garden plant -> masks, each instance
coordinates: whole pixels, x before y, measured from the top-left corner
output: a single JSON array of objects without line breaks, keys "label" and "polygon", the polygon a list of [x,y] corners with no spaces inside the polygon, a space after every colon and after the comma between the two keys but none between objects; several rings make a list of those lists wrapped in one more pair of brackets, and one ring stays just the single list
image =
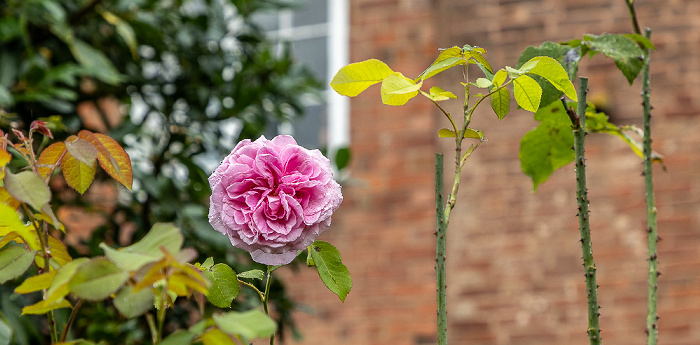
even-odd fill
[{"label": "garden plant", "polygon": [[[52,203],[57,199],[50,188],[60,173],[68,186],[82,195],[98,176],[97,165],[123,188],[132,190],[135,172],[131,157],[119,142],[107,135],[83,129],[61,140],[54,139],[55,128],[61,128],[61,119],[32,120],[27,128],[15,128],[0,136],[0,283],[16,282],[14,294],[33,296],[33,302],[23,306],[21,315],[45,315],[46,335],[52,344],[94,344],[100,342],[74,335],[71,328],[84,306],[110,304],[126,320],[144,318],[152,344],[244,344],[255,338],[267,338],[272,345],[282,323],[274,321],[275,310],[270,307],[274,270],[302,258],[318,275],[327,288],[343,302],[353,286],[350,274],[335,246],[316,237],[331,227],[331,218],[342,202],[341,186],[334,180],[331,162],[319,151],[300,147],[293,137],[281,135],[268,140],[253,129],[264,120],[249,122],[241,137],[259,137],[240,140],[205,181],[211,191],[208,202],[208,221],[212,228],[224,235],[212,238],[247,252],[259,268],[239,270],[213,256],[202,260],[198,251],[187,246],[180,224],[142,220],[151,227],[135,242],[117,249],[114,241],[99,241],[100,254],[84,255],[67,250],[63,234],[70,231],[56,217]],[[455,140],[454,180],[444,189],[442,153],[435,156],[437,329],[439,345],[447,344],[446,247],[450,217],[456,204],[461,174],[475,150],[487,142],[485,132],[469,126],[477,108],[487,103],[500,120],[511,112],[511,96],[520,109],[531,112],[540,124],[522,138],[520,150],[521,170],[531,178],[535,191],[554,171],[574,161],[576,169],[576,193],[588,306],[588,336],[591,344],[601,344],[596,275],[589,220],[585,157],[585,138],[588,133],[606,133],[622,139],[643,160],[648,214],[649,284],[647,324],[648,344],[656,344],[657,242],[656,215],[651,164],[662,158],[651,150],[649,56],[653,48],[648,31],[640,33],[632,0],[627,1],[636,33],[588,35],[564,43],[547,42],[525,50],[515,64],[495,70],[486,59],[484,48],[467,45],[442,49],[432,64],[416,78],[408,78],[375,58],[351,64],[340,69],[330,84],[337,93],[353,97],[379,82],[382,103],[399,107],[420,94],[433,103],[448,122],[448,128],[438,130],[437,136]],[[78,75],[116,88],[122,77],[104,53],[75,37],[59,7],[42,6],[54,16],[49,30],[76,59],[58,70],[46,69],[47,56],[35,54],[42,82],[57,86],[41,98],[31,99],[31,89],[10,89],[0,84],[0,102],[8,107],[32,99],[31,107],[57,107],[56,111],[73,112],[70,102],[78,97],[62,86],[76,84]],[[587,78],[578,77],[578,89],[573,86],[582,58],[600,53],[613,60],[630,84],[641,74],[644,128],[613,125],[605,115],[586,102]],[[186,298],[194,302],[201,315],[190,327],[166,328],[167,312],[175,313],[178,301]],[[193,122],[205,126],[206,109],[198,121],[186,122],[176,109],[161,120],[169,141],[160,148],[170,152],[172,141]],[[92,4],[86,11],[95,10],[103,20],[111,24],[128,47],[134,48],[129,23],[105,8]],[[437,74],[457,68],[465,78],[458,93],[436,86],[425,88]],[[11,343],[13,328],[0,319],[0,345]],[[38,39],[21,30],[26,23],[16,22],[19,31],[5,41]],[[161,109],[159,98],[133,91],[133,95],[153,101],[147,106]],[[202,169],[185,164],[195,178],[203,179]],[[160,76],[150,83],[173,84],[173,80]],[[249,304],[244,289],[261,301]],[[206,145],[186,141],[198,153]],[[15,5],[12,10],[32,11],[38,8]],[[451,102],[459,102],[459,112],[448,111]],[[0,54],[3,69],[12,56]],[[239,301],[245,310],[226,310]],[[207,106],[214,95],[199,95]],[[56,315],[68,309],[66,318]],[[207,208],[205,201],[195,209]],[[128,128],[118,135],[125,138]],[[26,75],[27,82],[37,81]]]},{"label": "garden plant", "polygon": [[[438,345],[447,344],[446,253],[447,228],[456,202],[462,170],[475,150],[487,140],[482,130],[469,127],[475,110],[487,98],[494,113],[501,120],[510,112],[510,87],[519,108],[534,113],[534,118],[541,123],[522,138],[519,156],[523,172],[532,178],[534,190],[549,178],[554,171],[573,162],[575,163],[576,197],[588,308],[588,326],[586,330],[591,344],[602,344],[599,317],[598,289],[590,226],[585,157],[585,138],[588,133],[605,133],[621,138],[644,162],[648,224],[647,228],[648,240],[649,286],[646,324],[647,344],[656,344],[658,336],[657,324],[657,295],[658,261],[656,246],[658,240],[652,171],[652,162],[662,162],[661,156],[651,150],[650,115],[651,111],[649,70],[650,52],[654,47],[650,40],[650,29],[641,35],[632,0],[626,0],[635,32],[631,34],[616,34],[586,35],[582,38],[560,43],[546,42],[536,47],[527,47],[513,68],[508,66],[495,71],[485,58],[486,49],[467,45],[443,49],[433,63],[423,72],[413,79],[393,70],[381,60],[371,59],[344,66],[333,78],[330,85],[340,94],[351,97],[357,96],[373,84],[381,83],[380,91],[382,103],[393,106],[400,106],[419,94],[429,99],[447,119],[450,127],[438,130],[438,137],[455,138],[454,179],[449,188],[444,190],[442,154],[436,154],[435,174],[436,226],[436,284]],[[586,101],[588,78],[579,77],[578,92],[570,80],[575,80],[581,58],[599,53],[612,59],[631,85],[641,72],[642,76],[643,131],[632,125],[618,126],[608,121],[608,117]],[[426,91],[421,89],[427,79],[452,68],[458,68],[464,76],[460,117],[455,116],[441,104],[458,97],[452,92],[434,85]],[[470,79],[470,65],[475,65],[484,77]],[[467,149],[462,142],[466,140],[474,140]],[[472,88],[476,88],[479,93],[473,94]]]}]

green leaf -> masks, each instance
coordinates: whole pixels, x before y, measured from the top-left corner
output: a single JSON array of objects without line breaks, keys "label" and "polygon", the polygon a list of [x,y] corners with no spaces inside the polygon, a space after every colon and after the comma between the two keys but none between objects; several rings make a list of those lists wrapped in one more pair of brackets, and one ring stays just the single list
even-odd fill
[{"label": "green leaf", "polygon": [[349,163],[351,159],[351,153],[350,149],[346,147],[342,147],[337,150],[335,154],[335,159],[336,169],[341,170],[348,166]]},{"label": "green leaf", "polygon": [[645,49],[650,49],[655,50],[655,46],[654,45],[649,39],[641,35],[637,34],[625,34],[624,36],[629,38],[635,41]]},{"label": "green leaf", "polygon": [[20,276],[30,267],[34,260],[35,252],[18,245],[10,245],[0,249],[0,284]]},{"label": "green leaf", "polygon": [[14,99],[9,89],[2,85],[0,85],[0,106],[5,106],[3,107],[12,106],[14,103]]},{"label": "green leaf", "polygon": [[209,269],[203,271],[204,276],[208,279],[211,284],[206,295],[209,302],[218,307],[223,308],[230,308],[233,300],[238,296],[239,290],[239,284],[235,273],[232,268],[227,265],[222,263],[218,263]]},{"label": "green leaf", "polygon": [[245,271],[238,274],[237,277],[247,279],[254,279],[263,280],[264,278],[264,273],[262,270],[256,269],[252,269],[254,270]]},{"label": "green leaf", "polygon": [[173,333],[166,337],[163,341],[158,344],[161,345],[191,345],[195,335],[185,330],[180,330]]},{"label": "green leaf", "polygon": [[627,79],[631,86],[634,80],[641,70],[643,66],[645,57],[642,48],[632,39],[624,35],[608,34],[604,34],[599,36],[593,35],[585,35],[582,43],[595,52],[601,52],[606,56],[612,58],[617,66]]},{"label": "green leaf", "polygon": [[480,88],[488,88],[492,86],[493,86],[494,83],[490,80],[486,78],[478,78],[475,83],[472,84]]},{"label": "green leaf", "polygon": [[[545,42],[538,46],[528,46],[523,52],[519,58],[516,67],[520,67],[528,61],[536,57],[547,56],[552,58],[559,62],[566,72],[570,79],[575,78],[578,71],[578,65],[581,53],[577,45],[568,45],[551,42]],[[563,93],[556,88],[548,81],[544,78],[535,75],[531,75],[540,85],[543,89],[543,93],[540,104],[540,107],[546,106],[560,99]]]},{"label": "green leaf", "polygon": [[250,310],[245,312],[231,312],[220,314],[214,314],[212,317],[217,327],[226,334],[240,336],[247,340],[251,340],[257,338],[268,338],[275,334],[276,328],[276,324],[270,317],[259,310]]},{"label": "green leaf", "polygon": [[536,190],[539,185],[547,180],[555,170],[561,168],[574,160],[573,144],[573,133],[571,127],[571,122],[563,106],[559,103],[554,102],[548,106],[541,108],[535,115],[536,120],[542,121],[538,127],[528,132],[521,140],[519,157],[521,164],[521,168],[526,175],[530,176],[533,182],[533,190]]},{"label": "green leaf", "polygon": [[4,320],[0,318],[0,345],[9,345],[11,342],[13,334],[12,329]]},{"label": "green leaf", "polygon": [[117,34],[123,39],[130,51],[134,59],[138,59],[138,54],[137,50],[138,46],[136,36],[134,30],[129,23],[123,20],[111,12],[105,11],[99,11],[102,16],[106,21],[115,26]]},{"label": "green leaf", "polygon": [[209,257],[201,264],[197,263],[194,265],[202,270],[206,269],[210,269],[214,264],[214,262],[213,257]]},{"label": "green leaf", "polygon": [[113,85],[117,85],[122,81],[122,77],[112,63],[103,52],[100,51],[88,44],[78,39],[73,39],[69,45],[70,50],[77,61],[85,68],[85,72],[106,83]]},{"label": "green leaf", "polygon": [[404,76],[400,72],[396,72],[386,77],[382,82],[381,89],[382,102],[387,105],[398,106],[405,104],[409,100],[417,95],[419,90],[422,85],[422,81],[417,84],[412,80]]},{"label": "green leaf", "polygon": [[336,294],[343,303],[352,286],[352,281],[348,269],[342,262],[340,253],[334,246],[327,242],[321,241],[315,241],[309,248],[319,275],[319,276],[329,290]]},{"label": "green leaf", "polygon": [[383,80],[394,72],[382,61],[375,59],[370,59],[364,61],[350,64],[340,69],[336,74],[329,85],[337,92],[342,95],[353,97],[358,95],[369,87]]},{"label": "green leaf", "polygon": [[51,193],[48,187],[40,175],[32,171],[23,171],[13,175],[7,168],[6,170],[4,181],[6,191],[13,197],[19,201],[28,204],[36,210],[42,210],[40,209],[51,200]]},{"label": "green leaf", "polygon": [[531,58],[526,64],[533,63],[535,64],[529,69],[529,73],[543,77],[548,81],[556,88],[572,100],[577,101],[577,95],[574,87],[569,78],[567,73],[560,63],[551,57],[543,56]]},{"label": "green leaf", "polygon": [[50,303],[60,300],[69,293],[68,285],[72,277],[80,265],[89,261],[89,258],[77,258],[58,269],[49,289],[47,291],[45,302]]},{"label": "green leaf", "polygon": [[88,300],[100,300],[105,299],[122,287],[129,277],[129,272],[121,269],[108,259],[103,257],[93,259],[77,268],[68,285],[70,292],[79,297]]},{"label": "green leaf", "polygon": [[490,103],[493,110],[499,119],[503,119],[509,112],[510,108],[510,92],[505,88],[501,88],[496,91],[490,95]]},{"label": "green leaf", "polygon": [[113,301],[114,306],[120,313],[122,315],[127,318],[134,318],[144,314],[153,307],[154,299],[152,289],[143,289],[133,292],[133,287],[126,285],[118,292]]},{"label": "green leaf", "polygon": [[183,238],[178,228],[173,223],[156,223],[146,235],[138,242],[118,250],[113,249],[101,242],[100,247],[104,250],[107,257],[119,267],[126,271],[134,271],[144,265],[158,260],[162,258],[164,254],[160,249],[162,247],[170,253],[176,253],[180,251],[183,243]]},{"label": "green leaf", "polygon": [[524,109],[535,113],[539,107],[542,94],[542,89],[536,81],[527,75],[522,75],[513,80],[514,88],[514,94],[517,104]]}]

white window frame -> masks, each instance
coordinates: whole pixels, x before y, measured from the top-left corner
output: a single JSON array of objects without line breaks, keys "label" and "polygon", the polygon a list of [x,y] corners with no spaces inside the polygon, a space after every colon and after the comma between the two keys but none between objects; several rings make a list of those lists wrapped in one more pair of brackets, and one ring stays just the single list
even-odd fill
[{"label": "white window frame", "polygon": [[[324,94],[326,102],[326,141],[329,158],[333,159],[336,151],[340,148],[350,146],[350,108],[348,98],[337,94],[328,84],[339,69],[348,64],[349,56],[349,15],[349,0],[327,0],[327,23],[308,25],[293,27],[293,10],[282,10],[278,16],[278,29],[270,32],[268,36],[279,43],[278,49],[282,49],[283,42],[316,38],[325,36],[327,40],[326,49],[326,55],[328,72],[327,76],[318,76],[325,78],[324,83],[326,87]],[[293,127],[288,124],[281,124],[278,129],[280,133],[293,134]]]}]

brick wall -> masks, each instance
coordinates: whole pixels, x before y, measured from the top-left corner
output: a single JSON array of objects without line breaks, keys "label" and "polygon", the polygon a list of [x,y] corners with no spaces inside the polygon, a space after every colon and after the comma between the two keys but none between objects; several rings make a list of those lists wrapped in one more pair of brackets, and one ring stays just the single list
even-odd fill
[{"label": "brick wall", "polygon": [[[451,344],[588,344],[584,282],[574,199],[573,167],[561,169],[533,195],[530,180],[519,170],[518,151],[520,138],[536,124],[529,113],[516,110],[501,122],[488,110],[474,115],[473,127],[484,130],[489,140],[470,158],[448,236],[448,295]],[[434,130],[447,124],[427,101],[417,98],[399,109],[381,105],[377,86],[352,101],[352,172],[356,182],[343,188],[346,199],[334,219],[334,227],[322,237],[338,246],[353,276],[354,286],[344,305],[325,289],[312,272],[283,272],[293,295],[309,309],[296,317],[305,336],[303,344],[434,344],[435,333],[433,203],[433,152],[442,151],[450,163],[451,141],[437,139]],[[700,3],[694,0],[636,1],[640,23],[653,28],[654,53],[652,73],[655,149],[665,155],[668,171],[655,169],[659,215],[661,276],[659,293],[660,335],[662,344],[700,344],[700,142],[700,100],[696,95],[700,85]],[[631,27],[624,0],[436,1],[351,1],[351,61],[375,57],[410,76],[419,74],[434,58],[437,48],[468,44],[485,47],[492,66],[514,65],[526,45],[577,38],[586,33],[629,32]],[[621,141],[600,135],[590,135],[587,146],[592,228],[600,297],[604,344],[636,344],[644,342],[646,287],[646,235],[641,161]],[[640,83],[630,86],[609,60],[597,57],[583,62],[580,75],[589,77],[590,98],[607,105],[616,122],[640,124]],[[458,75],[437,81],[442,85],[455,85]]]}]

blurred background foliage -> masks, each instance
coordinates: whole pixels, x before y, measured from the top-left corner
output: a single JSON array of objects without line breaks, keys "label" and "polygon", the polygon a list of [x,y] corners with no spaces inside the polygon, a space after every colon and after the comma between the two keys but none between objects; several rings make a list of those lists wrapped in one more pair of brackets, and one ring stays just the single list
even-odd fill
[{"label": "blurred background foliage", "polygon": [[[76,207],[100,219],[83,240],[69,241],[74,256],[104,255],[97,245],[102,241],[123,246],[141,238],[154,222],[162,221],[175,222],[183,231],[187,245],[200,252],[200,260],[213,255],[216,262],[226,262],[239,272],[255,267],[247,254],[234,250],[226,238],[213,230],[207,221],[209,189],[208,173],[242,138],[256,138],[275,124],[292,120],[303,113],[302,96],[318,95],[320,84],[307,69],[293,60],[288,47],[280,49],[267,40],[263,31],[252,19],[255,14],[288,6],[288,2],[256,0],[5,0],[0,3],[0,129],[6,132],[11,128],[26,129],[33,119],[44,118],[59,140],[84,128],[105,132],[122,143],[132,159],[135,179],[133,193],[110,185],[82,198],[55,181],[54,207]],[[124,320],[110,305],[93,304],[82,308],[74,327],[74,336],[132,345],[149,341],[144,322]],[[39,344],[47,339],[35,325],[43,322],[43,318],[19,317],[19,309],[30,303],[3,286],[0,292],[1,316],[14,327],[15,344]],[[291,315],[295,303],[286,297],[283,282],[275,281],[273,298],[280,330],[291,329],[297,335]],[[185,327],[200,313],[193,301],[182,301],[175,312],[170,312],[170,329]],[[238,298],[232,308],[249,309],[260,302],[250,289],[241,289],[252,294]],[[106,207],[98,206],[109,190],[118,202],[106,201]]]}]

